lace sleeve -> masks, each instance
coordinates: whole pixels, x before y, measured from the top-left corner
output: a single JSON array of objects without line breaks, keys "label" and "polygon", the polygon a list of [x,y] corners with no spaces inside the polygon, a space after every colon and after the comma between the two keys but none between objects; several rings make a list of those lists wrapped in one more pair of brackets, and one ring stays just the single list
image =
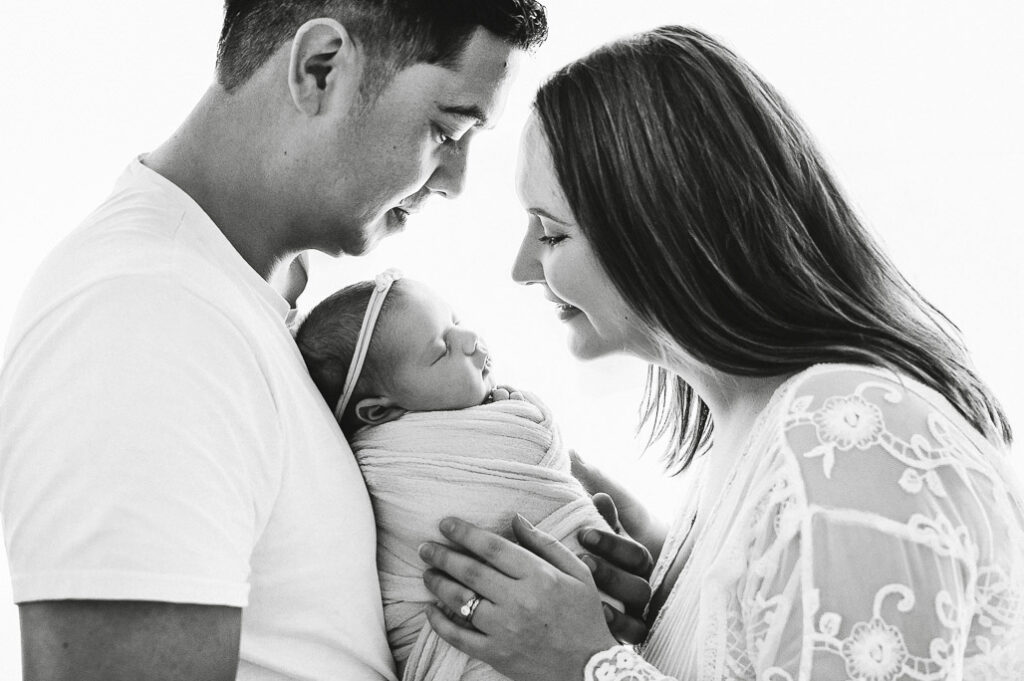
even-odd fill
[{"label": "lace sleeve", "polygon": [[676,679],[662,674],[639,655],[632,646],[619,645],[597,653],[591,657],[585,668],[584,675],[584,681],[676,681]]},{"label": "lace sleeve", "polygon": [[871,681],[1023,678],[1024,623],[1022,538],[1019,500],[979,439],[932,402],[890,380],[859,372],[849,375],[819,377],[795,393],[782,431],[787,463],[772,483],[750,545],[747,574],[739,590],[739,618],[747,638],[746,655],[759,681],[857,679]]}]

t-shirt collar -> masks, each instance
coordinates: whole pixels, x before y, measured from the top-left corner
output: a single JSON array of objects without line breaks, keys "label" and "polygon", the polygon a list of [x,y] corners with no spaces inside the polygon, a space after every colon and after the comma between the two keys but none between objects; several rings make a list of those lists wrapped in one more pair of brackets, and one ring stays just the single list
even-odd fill
[{"label": "t-shirt collar", "polygon": [[257,273],[239,253],[203,209],[184,191],[170,180],[143,164],[144,155],[139,155],[127,169],[125,180],[149,182],[159,189],[188,215],[189,219],[184,221],[208,249],[209,254],[219,267],[226,268],[235,273],[236,277],[254,292],[259,298],[263,300],[287,323],[294,312],[288,302],[265,280]]}]

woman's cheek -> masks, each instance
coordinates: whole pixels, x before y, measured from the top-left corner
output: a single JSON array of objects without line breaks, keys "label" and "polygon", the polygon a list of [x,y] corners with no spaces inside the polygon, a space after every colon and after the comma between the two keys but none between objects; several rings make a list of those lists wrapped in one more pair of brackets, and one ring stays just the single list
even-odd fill
[{"label": "woman's cheek", "polygon": [[565,253],[563,249],[556,248],[549,255],[544,267],[546,283],[554,294],[563,301],[578,306],[575,293],[578,287],[578,282],[581,274],[574,265],[573,258]]}]

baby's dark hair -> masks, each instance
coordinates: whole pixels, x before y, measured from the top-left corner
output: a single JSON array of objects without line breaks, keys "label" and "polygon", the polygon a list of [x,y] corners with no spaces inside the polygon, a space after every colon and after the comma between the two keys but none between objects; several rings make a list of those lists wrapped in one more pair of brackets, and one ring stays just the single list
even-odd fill
[{"label": "baby's dark hair", "polygon": [[[375,285],[375,281],[362,281],[348,286],[334,293],[316,305],[302,323],[296,334],[296,342],[312,379],[333,412],[342,393],[366,310]],[[374,351],[384,319],[401,294],[401,280],[394,282],[383,302],[368,352],[355,390],[340,424],[347,437],[362,424],[355,417],[353,409],[358,400],[380,390],[385,379],[381,369],[386,359]]]}]

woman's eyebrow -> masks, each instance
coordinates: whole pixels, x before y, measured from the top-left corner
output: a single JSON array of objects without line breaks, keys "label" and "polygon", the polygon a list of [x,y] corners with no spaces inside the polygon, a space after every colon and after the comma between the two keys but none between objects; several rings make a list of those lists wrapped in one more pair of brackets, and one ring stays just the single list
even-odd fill
[{"label": "woman's eyebrow", "polygon": [[528,213],[533,214],[564,226],[569,226],[571,223],[567,220],[556,217],[546,210],[538,207],[531,207],[526,209]]}]

